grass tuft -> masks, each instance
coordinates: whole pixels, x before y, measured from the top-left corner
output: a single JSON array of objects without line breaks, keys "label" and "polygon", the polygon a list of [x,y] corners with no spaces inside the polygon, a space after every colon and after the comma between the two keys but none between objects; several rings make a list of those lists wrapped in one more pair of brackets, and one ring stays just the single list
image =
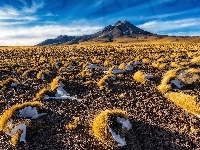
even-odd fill
[{"label": "grass tuft", "polygon": [[108,129],[109,125],[108,124],[108,120],[109,116],[114,115],[120,116],[125,118],[129,118],[128,117],[125,111],[124,111],[120,109],[116,109],[110,110],[112,109],[106,109],[106,110],[101,112],[101,113],[96,116],[95,117],[92,124],[92,130],[95,137],[104,144],[108,145],[112,145],[113,143],[111,135]]},{"label": "grass tuft", "polygon": [[22,133],[22,130],[18,129],[20,130],[17,130],[17,131],[12,137],[10,141],[13,146],[15,146],[19,143],[20,137]]},{"label": "grass tuft", "polygon": [[135,73],[134,72],[133,78],[138,82],[144,83],[146,80],[146,78],[144,74],[142,73],[144,72],[138,71]]},{"label": "grass tuft", "polygon": [[199,117],[200,117],[200,104],[197,103],[197,98],[196,96],[192,96],[188,94],[185,94],[181,92],[169,92],[165,94],[166,97],[173,102],[178,106],[180,107],[189,113],[193,114]]},{"label": "grass tuft", "polygon": [[165,93],[171,89],[171,84],[169,84],[169,81],[176,77],[177,70],[170,70],[166,72],[162,80],[161,79],[161,83],[157,88],[161,93]]},{"label": "grass tuft", "polygon": [[56,76],[58,77],[54,78],[51,84],[50,90],[53,91],[57,89],[59,85],[59,83],[62,78],[61,76]]},{"label": "grass tuft", "polygon": [[73,122],[74,123],[70,123],[66,125],[66,129],[69,130],[74,130],[78,125],[79,123],[80,125],[80,121],[79,117],[76,117]]},{"label": "grass tuft", "polygon": [[25,102],[21,104],[18,104],[14,105],[8,109],[4,111],[5,112],[1,115],[0,120],[0,131],[4,130],[5,126],[6,127],[8,119],[12,116],[15,111],[23,108],[27,106],[37,107],[40,108],[42,107],[42,103],[41,103],[37,101],[32,101],[34,102]]},{"label": "grass tuft", "polygon": [[200,64],[200,56],[196,57],[194,57],[191,61],[191,63],[196,64]]}]

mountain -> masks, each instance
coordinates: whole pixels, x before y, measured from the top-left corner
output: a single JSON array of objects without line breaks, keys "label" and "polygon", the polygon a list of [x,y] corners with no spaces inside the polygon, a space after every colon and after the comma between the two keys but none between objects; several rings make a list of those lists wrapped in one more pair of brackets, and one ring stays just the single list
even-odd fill
[{"label": "mountain", "polygon": [[56,38],[54,39],[48,39],[36,45],[39,45],[37,46],[52,45],[57,45],[65,43],[68,44],[78,44],[79,41],[84,41],[89,40],[91,36],[89,35],[77,36],[73,36],[61,35]]},{"label": "mountain", "polygon": [[54,39],[48,39],[36,45],[38,46],[51,45],[70,44],[78,44],[79,42],[90,41],[90,40],[97,41],[110,42],[117,38],[125,38],[123,37],[130,38],[135,38],[139,36],[149,36],[154,34],[147,31],[144,31],[144,30],[137,27],[129,22],[125,20],[126,21],[119,21],[114,24],[115,25],[110,25],[106,27],[102,30],[96,33],[89,35],[77,36],[73,36],[61,35]]},{"label": "mountain", "polygon": [[110,25],[106,27],[102,30],[92,35],[93,38],[93,36],[97,38],[98,37],[108,37],[112,38],[129,37],[134,37],[138,35],[138,34],[143,35],[148,35],[152,34],[152,33],[145,31],[135,26],[129,22],[125,20],[126,21],[120,22],[122,21],[119,21],[113,25],[112,26]]}]

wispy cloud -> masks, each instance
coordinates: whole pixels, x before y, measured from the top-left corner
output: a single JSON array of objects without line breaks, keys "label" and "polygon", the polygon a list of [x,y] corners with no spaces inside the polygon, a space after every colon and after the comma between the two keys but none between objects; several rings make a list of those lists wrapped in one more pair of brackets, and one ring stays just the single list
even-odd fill
[{"label": "wispy cloud", "polygon": [[172,32],[168,32],[168,35],[173,36],[173,35],[180,36],[199,36],[200,35],[200,31],[188,31],[190,32],[186,31],[184,32],[174,32],[176,33]]},{"label": "wispy cloud", "polygon": [[94,3],[93,7],[94,7],[98,6],[102,4],[104,0],[96,0]]},{"label": "wispy cloud", "polygon": [[26,6],[27,4],[25,0],[18,0]]},{"label": "wispy cloud", "polygon": [[1,7],[0,8],[0,19],[14,19],[19,16],[20,16],[20,12],[11,6],[5,5],[7,6]]},{"label": "wispy cloud", "polygon": [[143,29],[154,33],[162,33],[164,31],[179,29],[181,29],[189,27],[196,27],[200,26],[200,19],[198,18],[189,18],[187,19],[178,20],[170,21],[155,20],[147,22],[143,24],[139,25],[138,26]]},{"label": "wispy cloud", "polygon": [[28,6],[23,7],[22,12],[27,13],[35,13],[38,9],[43,8],[44,4],[44,3],[42,0],[40,3],[36,3],[34,0],[32,3],[32,6],[30,7],[26,7]]},{"label": "wispy cloud", "polygon": [[[20,21],[11,22],[7,21],[2,22],[0,24],[0,28],[1,28],[8,26],[12,26],[19,25],[26,24],[26,22]],[[1,30],[2,29],[0,29],[0,30]]]},{"label": "wispy cloud", "polygon": [[24,3],[26,2],[21,0],[21,1],[25,6],[21,9],[19,10],[15,8],[14,7],[9,5],[5,5],[1,7],[0,8],[0,19],[2,23],[5,20],[10,20],[17,21],[15,20],[37,21],[39,19],[37,15],[35,14],[34,13],[39,9],[43,7],[44,5],[43,1],[39,3],[36,3],[34,0],[31,6],[29,7],[27,7],[26,3]]},{"label": "wispy cloud", "polygon": [[22,27],[14,28],[0,28],[0,34],[1,32],[0,39],[0,45],[35,45],[43,41],[44,40],[51,38],[55,38],[60,35],[77,35],[75,36],[82,35],[87,35],[93,33],[103,28],[100,26],[84,26],[79,25],[75,26],[71,25],[71,26],[53,25],[45,25],[43,26],[37,26],[26,28]]}]

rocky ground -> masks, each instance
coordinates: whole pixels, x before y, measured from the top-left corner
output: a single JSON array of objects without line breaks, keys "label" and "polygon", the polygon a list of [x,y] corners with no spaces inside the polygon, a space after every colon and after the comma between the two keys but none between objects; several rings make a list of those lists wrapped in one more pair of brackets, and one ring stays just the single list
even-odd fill
[{"label": "rocky ground", "polygon": [[[108,91],[99,89],[94,82],[86,86],[83,80],[78,78],[73,81],[64,81],[66,91],[73,95],[75,95],[83,101],[79,102],[75,100],[42,100],[44,106],[39,112],[45,112],[48,114],[32,121],[31,126],[27,128],[27,134],[26,136],[27,144],[21,143],[16,147],[14,147],[9,143],[10,137],[4,133],[0,131],[0,149],[5,150],[56,150],[60,150],[75,149],[79,150],[84,149],[93,150],[115,149],[134,150],[161,150],[165,149],[184,150],[189,150],[200,149],[200,132],[193,132],[188,129],[199,129],[200,125],[200,119],[178,107],[173,103],[165,98],[156,88],[160,83],[161,78],[165,71],[153,68],[152,66],[144,64],[139,66],[129,73],[127,73],[121,78],[117,79],[116,83],[109,88],[114,90]],[[95,115],[108,108],[119,108],[124,110],[129,114],[129,118],[133,127],[126,136],[127,145],[123,147],[107,147],[96,140],[93,135],[91,129],[91,123]],[[8,87],[4,90],[4,94],[0,94],[0,99],[6,102],[0,104],[0,113],[14,104],[32,100],[37,92],[49,82],[45,81],[40,81],[33,77],[26,84],[26,86],[22,85],[15,87]],[[148,81],[144,83],[139,83],[133,80],[132,75],[137,70],[141,70],[146,73],[154,75],[158,77],[155,81]],[[73,121],[73,117],[80,117],[80,123],[75,130],[66,130],[65,125]],[[24,80],[15,73],[9,74],[4,73],[1,77],[2,79],[7,76],[12,76],[20,80]],[[95,82],[102,75],[96,70],[92,78]],[[197,88],[186,89],[191,93],[195,92],[198,96],[200,90]],[[122,93],[126,94],[122,99],[119,95]],[[19,98],[22,93],[23,95]]]}]

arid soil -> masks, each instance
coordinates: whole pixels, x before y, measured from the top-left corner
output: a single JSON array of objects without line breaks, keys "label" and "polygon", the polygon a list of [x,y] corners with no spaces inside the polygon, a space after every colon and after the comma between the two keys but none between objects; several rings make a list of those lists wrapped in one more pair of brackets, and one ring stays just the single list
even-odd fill
[{"label": "arid soil", "polygon": [[[43,108],[38,111],[48,113],[46,115],[31,121],[31,125],[27,129],[26,139],[27,143],[20,143],[14,148],[10,143],[10,137],[3,132],[0,132],[0,149],[5,150],[73,150],[102,150],[106,149],[127,150],[170,150],[195,150],[200,149],[200,133],[198,129],[200,128],[200,118],[188,113],[163,96],[157,89],[164,74],[169,69],[159,69],[152,67],[150,63],[135,66],[133,70],[128,71],[121,76],[116,78],[114,82],[109,85],[108,90],[104,89],[100,90],[96,83],[104,74],[102,70],[96,69],[93,70],[92,76],[85,78],[75,77],[71,80],[66,79],[63,83],[65,84],[64,90],[82,100],[81,102],[74,100],[67,100],[43,99],[39,100],[43,103]],[[113,109],[118,108],[124,110],[128,113],[132,128],[126,136],[127,145],[123,147],[107,147],[96,139],[93,135],[91,128],[92,121],[95,116],[103,110],[108,109]],[[0,104],[0,112],[2,113],[14,104],[32,100],[40,89],[50,84],[53,78],[59,75],[65,77],[65,74],[58,74],[56,70],[50,69],[53,75],[52,79],[46,80],[38,80],[35,75],[25,78],[20,75],[23,73],[11,72],[0,72],[0,82],[10,77],[15,78],[21,83],[15,87],[8,86],[1,88],[0,100],[6,101],[1,103]],[[139,83],[134,80],[132,75],[139,70],[157,77],[153,80],[143,83]],[[75,130],[66,130],[65,125],[73,121],[74,117],[80,117],[80,123]],[[186,87],[183,91],[190,94],[200,95],[200,90],[198,86],[194,87]],[[85,81],[93,81],[86,86]],[[0,54],[7,57],[5,51]],[[78,72],[82,71],[80,67],[77,67]],[[11,118],[17,119],[14,114]],[[197,129],[197,132],[193,132],[192,129]],[[90,53],[85,53],[89,58]],[[118,96],[123,93],[124,97]],[[174,87],[174,91],[179,90]],[[132,54],[128,53],[127,56]],[[30,56],[24,56],[28,58]],[[26,66],[26,68],[31,69]]]}]

